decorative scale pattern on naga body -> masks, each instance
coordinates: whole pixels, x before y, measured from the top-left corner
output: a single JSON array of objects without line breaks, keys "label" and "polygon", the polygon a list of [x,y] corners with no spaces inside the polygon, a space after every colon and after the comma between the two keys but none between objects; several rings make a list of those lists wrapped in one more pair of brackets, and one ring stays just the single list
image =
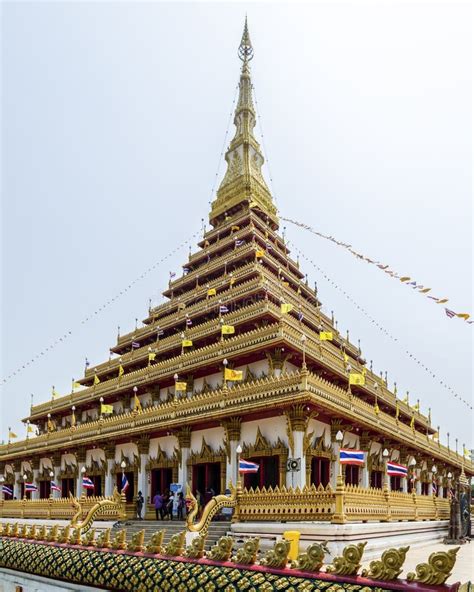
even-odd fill
[{"label": "decorative scale pattern on naga body", "polygon": [[284,575],[235,567],[210,565],[189,561],[183,561],[140,556],[117,552],[90,550],[33,543],[7,539],[0,539],[0,566],[57,580],[127,592],[150,592],[158,590],[165,592],[174,592],[203,591],[207,592],[234,591],[250,591],[270,592],[275,590],[291,592],[314,592],[318,591],[333,592],[347,591],[354,592],[388,592],[389,588],[341,582],[334,582],[291,575],[290,573]]}]

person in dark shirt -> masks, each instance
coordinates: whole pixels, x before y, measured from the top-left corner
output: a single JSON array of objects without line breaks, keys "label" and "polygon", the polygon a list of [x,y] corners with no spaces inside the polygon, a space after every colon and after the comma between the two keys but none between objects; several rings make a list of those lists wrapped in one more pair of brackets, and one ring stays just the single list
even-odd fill
[{"label": "person in dark shirt", "polygon": [[163,506],[163,497],[160,493],[159,490],[155,495],[153,499],[153,503],[155,508],[156,520],[159,520],[159,515],[162,520],[164,519]]}]

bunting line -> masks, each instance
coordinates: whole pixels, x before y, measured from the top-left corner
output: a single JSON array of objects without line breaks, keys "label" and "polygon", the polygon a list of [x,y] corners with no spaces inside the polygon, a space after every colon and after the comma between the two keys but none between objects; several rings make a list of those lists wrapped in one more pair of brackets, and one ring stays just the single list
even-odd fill
[{"label": "bunting line", "polygon": [[388,331],[379,323],[362,307],[342,288],[334,281],[310,258],[300,249],[291,243],[298,254],[310,264],[332,285],[344,295],[346,299],[350,301],[363,315],[385,335],[395,342],[401,345],[405,354],[414,361],[428,374],[433,378],[438,381],[440,385],[451,393],[456,398],[472,410],[473,408],[472,404],[463,398],[450,386],[429,368],[418,359],[415,355],[405,348],[398,338]]},{"label": "bunting line", "polygon": [[[191,241],[201,236],[201,230],[193,233],[190,237],[183,241],[175,248],[152,265],[145,270],[140,276],[138,276],[119,292],[100,306],[93,312],[82,320],[77,324],[84,325],[91,320],[130,290],[136,283],[142,280],[164,262],[177,252],[186,246]],[[31,358],[26,362],[1,380],[2,384],[6,384],[9,380],[23,371],[62,342],[69,338],[73,335],[73,330],[67,330],[64,334]]]},{"label": "bunting line", "polygon": [[[449,298],[439,298],[429,294],[432,289],[419,283],[408,276],[399,274],[389,268],[390,266],[379,261],[368,257],[365,255],[354,250],[350,244],[338,240],[332,236],[324,234],[314,229],[308,225],[280,215],[281,219],[298,227],[302,228],[319,237],[329,241],[346,250],[358,259],[363,261],[379,269],[391,277],[398,280],[403,284],[418,292],[420,294],[433,301],[437,304],[444,304],[448,302]],[[460,318],[469,324],[474,323],[470,313],[463,313],[456,312],[444,306],[445,315],[449,318]]]}]

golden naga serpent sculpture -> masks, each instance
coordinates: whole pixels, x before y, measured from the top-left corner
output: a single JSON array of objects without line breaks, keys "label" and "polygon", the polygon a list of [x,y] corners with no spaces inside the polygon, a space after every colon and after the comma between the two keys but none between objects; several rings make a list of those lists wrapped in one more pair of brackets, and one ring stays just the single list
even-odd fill
[{"label": "golden naga serpent sculpture", "polygon": [[186,499],[188,502],[190,510],[187,516],[187,529],[192,532],[196,532],[203,536],[207,535],[209,525],[215,514],[225,507],[232,508],[236,506],[237,500],[237,489],[229,482],[229,488],[231,492],[231,496],[223,495],[218,495],[213,497],[204,508],[200,520],[194,524],[194,521],[199,509],[197,501],[191,490],[189,484],[187,484],[186,493]]},{"label": "golden naga serpent sculpture", "polygon": [[82,533],[86,533],[91,527],[95,517],[108,509],[116,509],[118,513],[118,518],[124,518],[125,514],[124,501],[121,495],[115,486],[111,499],[104,499],[97,502],[88,512],[83,521],[81,518],[83,511],[80,500],[76,498],[70,493],[69,494],[71,501],[73,507],[76,511],[71,520],[70,526]]}]

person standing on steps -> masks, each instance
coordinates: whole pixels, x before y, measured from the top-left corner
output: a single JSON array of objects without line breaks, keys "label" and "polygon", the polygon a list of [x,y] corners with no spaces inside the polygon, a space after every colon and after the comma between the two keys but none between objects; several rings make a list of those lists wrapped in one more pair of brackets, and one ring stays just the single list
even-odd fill
[{"label": "person standing on steps", "polygon": [[142,513],[144,501],[144,499],[141,491],[139,491],[138,494],[136,501],[136,509],[137,519],[142,520],[143,520]]},{"label": "person standing on steps", "polygon": [[162,521],[164,517],[163,512],[163,498],[159,491],[158,490],[153,499],[153,502],[155,509],[156,520],[160,519],[158,518],[160,517]]}]

